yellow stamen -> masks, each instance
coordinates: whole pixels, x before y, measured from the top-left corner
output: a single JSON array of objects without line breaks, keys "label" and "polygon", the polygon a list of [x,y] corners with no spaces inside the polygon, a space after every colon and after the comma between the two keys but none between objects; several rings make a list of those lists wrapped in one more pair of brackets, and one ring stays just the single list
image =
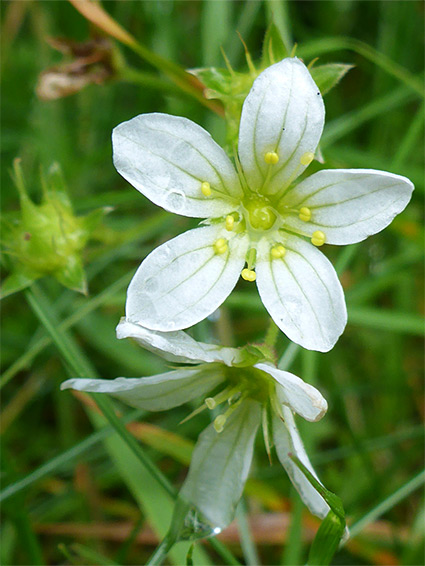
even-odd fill
[{"label": "yellow stamen", "polygon": [[211,196],[212,193],[211,188],[209,182],[202,182],[201,187],[201,191],[205,197]]},{"label": "yellow stamen", "polygon": [[241,275],[244,280],[252,282],[256,280],[256,275],[255,271],[246,268],[242,270]]},{"label": "yellow stamen", "polygon": [[219,433],[223,431],[226,420],[227,420],[225,415],[221,414],[222,415],[218,415],[215,419],[213,425],[217,433]]},{"label": "yellow stamen", "polygon": [[265,152],[264,158],[265,162],[272,165],[277,164],[279,160],[279,155],[275,152],[267,152],[266,154]]},{"label": "yellow stamen", "polygon": [[233,216],[231,215],[227,215],[225,221],[225,227],[227,231],[232,231],[234,226],[235,220]]},{"label": "yellow stamen", "polygon": [[271,250],[271,255],[273,259],[278,259],[283,258],[286,253],[286,248],[282,245],[281,244],[274,246]]},{"label": "yellow stamen", "polygon": [[307,207],[302,207],[299,212],[299,217],[301,221],[307,222],[311,220],[311,215],[312,217],[311,210]]},{"label": "yellow stamen", "polygon": [[214,398],[210,397],[209,397],[205,399],[205,403],[208,408],[209,409],[211,410],[215,408],[217,404]]},{"label": "yellow stamen", "polygon": [[213,245],[214,252],[217,254],[221,254],[225,253],[228,249],[227,239],[223,238],[219,238]]},{"label": "yellow stamen", "polygon": [[322,246],[325,242],[326,238],[325,234],[321,231],[314,231],[312,235],[311,242],[316,246]]},{"label": "yellow stamen", "polygon": [[307,166],[313,161],[314,157],[314,153],[312,152],[307,152],[303,154],[300,159],[300,163],[305,166]]}]

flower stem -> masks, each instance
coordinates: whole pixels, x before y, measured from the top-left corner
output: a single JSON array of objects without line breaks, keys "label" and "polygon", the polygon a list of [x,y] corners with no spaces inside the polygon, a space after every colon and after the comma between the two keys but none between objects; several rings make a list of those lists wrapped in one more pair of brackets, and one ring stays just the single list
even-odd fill
[{"label": "flower stem", "polygon": [[167,534],[158,546],[148,561],[147,560],[146,566],[157,566],[162,564],[166,556],[173,545],[175,541],[171,540],[168,534]]}]

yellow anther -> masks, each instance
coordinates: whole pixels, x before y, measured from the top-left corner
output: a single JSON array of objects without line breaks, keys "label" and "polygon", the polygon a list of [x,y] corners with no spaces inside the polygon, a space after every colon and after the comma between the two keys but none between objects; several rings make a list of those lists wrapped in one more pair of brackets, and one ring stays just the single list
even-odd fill
[{"label": "yellow anther", "polygon": [[231,231],[232,231],[234,226],[235,220],[233,216],[232,215],[228,215],[225,220],[225,226],[226,230]]},{"label": "yellow anther", "polygon": [[278,259],[283,258],[286,253],[286,249],[283,245],[279,244],[280,245],[274,246],[271,250],[271,255],[273,259]]},{"label": "yellow anther", "polygon": [[203,194],[203,195],[207,197],[211,195],[212,192],[211,189],[209,182],[202,182],[201,187],[201,191]]},{"label": "yellow anther", "polygon": [[266,154],[265,152],[264,158],[265,162],[272,165],[277,164],[279,160],[279,155],[275,152],[267,152]]},{"label": "yellow anther", "polygon": [[223,431],[226,420],[226,416],[224,415],[218,415],[215,419],[213,425],[217,433],[219,433]]},{"label": "yellow anther", "polygon": [[311,220],[311,215],[312,217],[311,210],[307,207],[302,207],[299,212],[299,217],[301,221],[307,222]]},{"label": "yellow anther", "polygon": [[211,410],[215,408],[217,404],[213,397],[209,397],[205,399],[205,403],[208,408],[209,409]]},{"label": "yellow anther", "polygon": [[252,282],[256,280],[256,275],[255,271],[246,268],[242,270],[241,275],[244,280]]},{"label": "yellow anther", "polygon": [[220,238],[214,243],[213,248],[215,253],[218,254],[222,254],[226,252],[228,248],[227,240],[224,238]]},{"label": "yellow anther", "polygon": [[300,161],[300,163],[305,166],[307,166],[313,161],[314,157],[314,153],[312,152],[306,152],[301,156]]},{"label": "yellow anther", "polygon": [[325,242],[326,238],[325,234],[321,231],[314,231],[312,235],[311,242],[316,246],[322,246]]}]

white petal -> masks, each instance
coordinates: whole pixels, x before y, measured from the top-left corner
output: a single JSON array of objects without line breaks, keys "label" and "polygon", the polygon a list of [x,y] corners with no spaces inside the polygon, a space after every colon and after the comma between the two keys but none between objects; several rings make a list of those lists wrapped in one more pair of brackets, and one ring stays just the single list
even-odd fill
[{"label": "white petal", "polygon": [[236,506],[241,496],[248,475],[253,453],[253,446],[257,430],[260,423],[260,405],[253,401],[245,401],[231,415],[225,423],[224,429],[221,433],[217,433],[212,424],[201,434],[195,447],[188,475],[181,489],[181,496],[194,505],[211,523],[213,527],[224,528],[230,523],[234,516]]},{"label": "white petal", "polygon": [[288,406],[295,412],[304,418],[309,421],[318,421],[323,417],[327,410],[328,406],[326,401],[319,391],[296,376],[288,372],[279,369],[269,364],[263,363],[257,363],[254,367],[267,373],[274,378],[277,383],[276,392],[281,403]]},{"label": "white petal", "polygon": [[313,514],[321,518],[325,518],[330,509],[327,503],[311,484],[302,472],[290,458],[290,454],[295,455],[318,480],[317,476],[310,462],[305,450],[294,420],[291,410],[286,407],[283,408],[285,422],[282,422],[275,414],[273,418],[273,433],[276,450],[276,452],[281,463],[285,468],[294,486],[297,490],[305,504]]},{"label": "white petal", "polygon": [[[187,119],[159,113],[140,115],[116,127],[112,133],[114,164],[119,173],[138,190],[156,204],[169,211],[186,216],[197,217],[219,216],[234,210],[234,199],[241,195],[241,189],[235,169],[223,149],[219,147],[204,129]],[[201,191],[202,182],[209,182],[211,187],[215,192],[209,197],[204,196]]]},{"label": "white petal", "polygon": [[[301,164],[300,159],[307,152],[315,153],[323,129],[325,112],[322,97],[308,70],[298,58],[288,58],[264,70],[255,81],[244,103],[241,118],[239,138],[239,156],[250,187],[254,190],[261,191],[263,183],[271,166],[272,174],[262,192],[266,194],[276,193],[305,170],[306,166]],[[270,166],[266,164],[264,157],[267,152],[276,152],[279,157],[278,163]]]},{"label": "white petal", "polygon": [[283,259],[271,259],[270,244],[265,237],[259,243],[257,249],[257,263],[256,268],[258,289],[263,303],[277,325],[290,339],[305,348],[325,352],[332,348],[345,328],[347,317],[343,291],[333,267],[327,258],[311,244],[295,236],[288,236],[285,245],[287,251]]},{"label": "white petal", "polygon": [[220,362],[226,365],[231,366],[239,362],[241,358],[240,350],[233,348],[200,342],[196,341],[184,331],[164,332],[150,330],[136,324],[130,322],[123,318],[118,325],[116,330],[118,339],[129,338],[133,338],[143,347],[154,353],[158,354],[168,361],[186,363]]},{"label": "white petal", "polygon": [[213,246],[214,242],[221,237],[226,237],[226,230],[216,224],[191,230],[158,247],[143,261],[131,282],[128,290],[126,308],[126,318],[130,321],[153,330],[170,331],[188,327],[202,320],[218,308],[230,293],[236,284],[244,264],[249,242],[247,236],[239,236],[232,234],[228,243],[228,250],[221,254],[215,254]]},{"label": "white petal", "polygon": [[287,218],[286,224],[293,229],[310,235],[318,229],[326,234],[326,242],[332,244],[349,244],[361,241],[371,235],[380,231],[390,224],[394,217],[404,209],[410,200],[414,186],[407,178],[382,171],[357,169],[359,170],[323,170],[312,175],[290,190],[283,198],[285,205],[294,208],[309,207],[312,213],[311,222],[302,222],[296,214]]},{"label": "white petal", "polygon": [[108,393],[133,407],[145,409],[149,411],[161,411],[176,407],[196,398],[204,395],[218,385],[223,379],[220,366],[200,367],[195,369],[181,369],[150,377],[136,378],[117,378],[112,380],[96,379],[71,379],[64,382],[61,386],[61,390],[70,388],[80,391],[99,393]]}]

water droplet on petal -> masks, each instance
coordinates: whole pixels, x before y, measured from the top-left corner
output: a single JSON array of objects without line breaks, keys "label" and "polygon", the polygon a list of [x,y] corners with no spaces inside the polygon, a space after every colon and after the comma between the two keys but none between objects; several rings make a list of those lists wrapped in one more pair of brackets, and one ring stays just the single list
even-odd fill
[{"label": "water droplet on petal", "polygon": [[218,526],[213,524],[205,518],[205,516],[201,513],[192,505],[180,500],[180,504],[177,502],[175,514],[178,515],[179,511],[185,513],[185,517],[182,529],[179,534],[179,540],[194,540],[218,535],[223,530]]},{"label": "water droplet on petal", "polygon": [[165,200],[165,208],[169,208],[174,211],[178,211],[182,209],[185,203],[186,198],[183,192],[174,190],[170,192],[167,196]]}]

